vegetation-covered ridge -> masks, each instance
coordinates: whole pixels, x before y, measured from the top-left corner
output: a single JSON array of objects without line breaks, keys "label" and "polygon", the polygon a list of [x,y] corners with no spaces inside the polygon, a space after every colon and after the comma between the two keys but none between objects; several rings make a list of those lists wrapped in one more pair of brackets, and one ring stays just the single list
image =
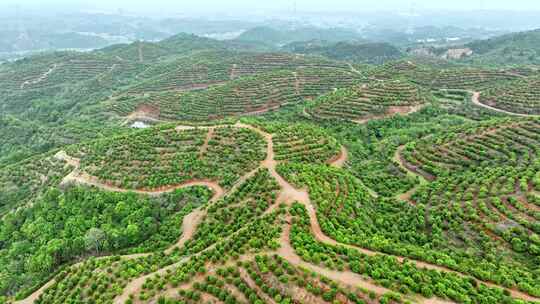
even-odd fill
[{"label": "vegetation-covered ridge", "polygon": [[[540,124],[537,97],[538,67],[479,61],[497,53],[486,50],[461,60],[410,56],[401,48],[398,60],[392,60],[393,48],[357,40],[291,41],[279,31],[258,30],[246,32],[241,39],[222,41],[181,34],[159,42],[137,42],[84,53],[70,52],[47,53],[0,65],[0,303],[183,303],[274,303],[370,303],[492,303],[527,304],[540,302]],[[297,36],[317,34],[307,28],[290,32]],[[258,33],[276,40],[256,44]],[[287,53],[293,47],[305,47],[305,54]],[[356,33],[336,31],[336,38]],[[376,50],[380,47],[389,50],[388,56]],[[362,60],[364,54],[376,61]]]}]

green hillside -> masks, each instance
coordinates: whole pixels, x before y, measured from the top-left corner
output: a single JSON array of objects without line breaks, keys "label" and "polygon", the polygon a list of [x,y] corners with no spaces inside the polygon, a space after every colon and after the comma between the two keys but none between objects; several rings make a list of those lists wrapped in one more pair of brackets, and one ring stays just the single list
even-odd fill
[{"label": "green hillside", "polygon": [[[540,302],[540,139],[539,66],[530,61],[524,66],[498,53],[504,45],[535,49],[528,39],[534,32],[493,40],[488,45],[474,44],[477,54],[466,60],[450,61],[441,58],[405,56],[391,44],[348,42],[356,33],[330,29],[262,30],[247,31],[240,40],[220,41],[182,33],[161,41],[116,45],[90,52],[61,52],[45,53],[0,65],[0,304],[47,303],[270,304],[373,304],[478,303],[531,304]],[[284,48],[268,47],[288,42]]]},{"label": "green hillside", "polygon": [[328,29],[324,28],[308,27],[301,27],[293,29],[286,29],[282,30],[264,26],[262,27],[256,27],[246,31],[236,38],[237,41],[254,42],[276,45],[282,45],[297,41],[303,41],[318,40],[336,42],[342,41],[361,40],[360,35],[352,30],[339,28],[332,28]]},{"label": "green hillside", "polygon": [[540,30],[536,30],[526,32],[514,33],[485,40],[476,41],[465,45],[472,49],[475,54],[470,60],[475,63],[496,64],[504,64],[508,65],[515,64],[540,64]]}]

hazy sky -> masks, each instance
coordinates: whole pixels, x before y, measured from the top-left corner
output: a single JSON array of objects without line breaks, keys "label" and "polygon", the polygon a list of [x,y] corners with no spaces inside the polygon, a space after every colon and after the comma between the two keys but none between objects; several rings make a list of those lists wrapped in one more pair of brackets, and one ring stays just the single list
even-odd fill
[{"label": "hazy sky", "polygon": [[[113,9],[122,8],[129,11],[138,12],[165,12],[214,11],[233,12],[240,10],[244,12],[259,12],[265,10],[284,10],[289,11],[293,9],[295,0],[149,0],[83,0],[1,0],[2,5],[13,6],[17,4],[24,8],[46,9],[60,6],[73,7],[81,5],[88,9]],[[540,10],[540,0],[296,0],[298,11],[326,11],[399,10],[408,10],[412,6],[419,10],[429,9],[474,10],[478,9],[497,10],[503,9],[520,10]]]}]

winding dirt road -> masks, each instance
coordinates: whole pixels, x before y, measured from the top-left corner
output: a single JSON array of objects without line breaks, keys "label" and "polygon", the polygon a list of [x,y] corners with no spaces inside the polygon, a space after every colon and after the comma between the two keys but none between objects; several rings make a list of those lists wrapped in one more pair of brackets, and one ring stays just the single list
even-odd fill
[{"label": "winding dirt road", "polygon": [[334,158],[329,161],[330,165],[337,168],[343,168],[343,167],[348,159],[348,150],[343,146],[341,146],[340,154],[339,154]]},{"label": "winding dirt road", "polygon": [[45,79],[59,66],[55,63],[50,69],[38,77],[37,79],[24,81],[21,85],[20,88],[20,89],[24,89],[26,85],[30,85],[37,84],[45,80]]},{"label": "winding dirt road", "polygon": [[399,165],[400,168],[405,171],[407,175],[413,178],[418,179],[420,183],[404,193],[397,194],[395,197],[396,199],[412,203],[411,199],[412,195],[416,192],[421,185],[428,183],[424,176],[413,171],[409,170],[409,168],[405,165],[404,161],[401,156],[401,152],[405,149],[405,144],[397,148],[395,152],[392,160]]},{"label": "winding dirt road", "polygon": [[143,47],[142,42],[139,41],[138,46],[138,52],[139,62],[142,63],[144,62]]},{"label": "winding dirt road", "polygon": [[357,69],[350,63],[347,63],[350,68],[351,72],[361,75],[362,75],[362,72],[361,72]]}]

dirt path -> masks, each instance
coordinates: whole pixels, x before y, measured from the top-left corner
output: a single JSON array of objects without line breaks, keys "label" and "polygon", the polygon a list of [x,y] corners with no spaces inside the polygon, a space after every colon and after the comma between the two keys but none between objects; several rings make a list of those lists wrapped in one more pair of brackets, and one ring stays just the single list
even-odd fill
[{"label": "dirt path", "polygon": [[415,203],[411,200],[412,195],[418,190],[419,186],[420,185],[416,185],[408,191],[400,194],[398,194],[394,197],[398,200],[404,201],[413,204]]},{"label": "dirt path", "polygon": [[408,176],[419,180],[419,184],[418,184],[406,192],[402,193],[396,195],[395,198],[399,200],[404,201],[411,203],[411,199],[412,195],[416,192],[421,185],[428,183],[427,179],[422,175],[415,172],[409,169],[405,164],[401,156],[401,152],[405,149],[405,144],[397,148],[392,159],[394,162],[398,164],[400,168],[406,172]]},{"label": "dirt path", "polygon": [[51,286],[57,281],[54,278],[50,280],[47,283],[37,290],[31,294],[31,295],[26,298],[22,300],[13,302],[15,304],[30,304],[34,303],[45,290]]},{"label": "dirt path", "polygon": [[294,79],[295,79],[294,83],[295,91],[296,95],[300,95],[300,81],[298,77],[298,73],[295,71],[294,73],[293,71]]},{"label": "dirt path", "polygon": [[343,146],[341,146],[341,148],[340,152],[337,156],[337,157],[330,160],[329,162],[331,166],[338,168],[343,168],[343,167],[348,159],[348,150]]},{"label": "dirt path", "polygon": [[179,189],[196,186],[204,186],[211,189],[214,193],[214,197],[220,196],[225,192],[216,182],[207,180],[195,180],[176,185],[172,185],[155,190],[137,190],[127,189],[109,185],[101,182],[95,177],[83,172],[78,169],[75,169],[62,180],[61,185],[69,184],[72,183],[82,185],[93,186],[108,191],[125,193],[130,192],[152,196],[159,196],[163,194],[172,192]]},{"label": "dirt path", "polygon": [[[272,135],[252,126],[241,124],[236,124],[240,127],[243,127],[251,129],[260,134],[267,140],[267,158],[262,165],[270,170],[271,175],[275,178],[282,189],[277,199],[277,205],[281,203],[291,204],[296,201],[303,204],[307,209],[310,219],[310,225],[313,233],[318,241],[332,245],[338,245],[348,247],[359,251],[367,255],[384,254],[359,247],[339,243],[324,234],[321,229],[317,219],[316,212],[310,200],[308,192],[304,189],[300,190],[295,188],[279,175],[275,169],[277,163],[274,158]],[[440,271],[456,273],[461,276],[466,276],[460,273],[444,267],[423,262],[407,259],[418,267]],[[529,300],[535,300],[537,299],[518,291],[509,290],[513,297]],[[289,254],[288,257],[294,259],[290,252],[290,248],[286,248],[287,244],[290,244],[287,238],[280,243],[285,247],[284,251],[279,253]],[[428,299],[426,303],[450,303],[437,299]],[[337,275],[329,270],[322,268],[320,274],[331,275]],[[343,281],[343,273],[336,276],[340,278],[338,281]],[[371,290],[378,290],[370,288],[382,288],[375,285],[367,288]],[[396,257],[401,263],[406,259],[403,257]],[[495,287],[500,287],[490,283],[484,284]],[[354,275],[346,279],[356,280]],[[366,280],[360,278],[364,282]],[[478,280],[478,282],[485,283]]]},{"label": "dirt path", "polygon": [[400,168],[402,168],[406,173],[407,171],[407,175],[413,178],[418,178],[420,183],[420,184],[424,184],[428,183],[428,179],[423,175],[412,170],[406,165],[404,160],[401,156],[402,151],[404,150],[406,146],[402,145],[397,148],[392,159],[394,162],[398,164]]},{"label": "dirt path", "polygon": [[30,80],[25,81],[21,84],[20,89],[24,89],[25,86],[39,83],[43,81],[57,68],[57,64],[55,63],[52,68],[51,68],[43,74],[41,75],[36,79],[29,81]]},{"label": "dirt path", "polygon": [[169,254],[176,248],[180,248],[189,240],[193,237],[199,224],[205,216],[206,212],[201,209],[197,209],[192,212],[184,217],[182,225],[182,234],[179,240],[172,246],[165,250],[165,254]]},{"label": "dirt path", "polygon": [[237,68],[237,64],[233,64],[230,71],[229,78],[231,80],[235,80],[233,79],[237,78],[237,74],[236,70]]},{"label": "dirt path", "polygon": [[302,111],[302,115],[307,118],[312,118],[313,116],[309,113],[308,112],[305,106]]},{"label": "dirt path", "polygon": [[362,73],[354,67],[351,63],[348,63],[346,64],[350,67],[351,71],[352,72],[357,74],[362,75]]},{"label": "dirt path", "polygon": [[200,149],[199,156],[202,157],[206,152],[208,148],[209,142],[213,136],[215,128],[208,128],[208,130],[207,135],[203,144]]},{"label": "dirt path", "polygon": [[162,276],[170,270],[172,270],[188,260],[191,257],[186,257],[177,262],[172,264],[153,272],[137,278],[129,282],[123,290],[122,294],[118,296],[114,299],[113,303],[118,304],[124,304],[128,299],[130,294],[134,294],[142,288],[142,286],[147,279],[157,275]]},{"label": "dirt path", "polygon": [[359,124],[365,124],[370,121],[374,120],[378,120],[392,117],[396,115],[401,115],[406,116],[415,113],[419,111],[427,105],[425,104],[419,104],[421,105],[407,106],[389,106],[386,113],[381,115],[369,115],[362,118],[356,119],[350,121]]},{"label": "dirt path", "polygon": [[540,117],[540,115],[526,114],[516,113],[508,111],[491,106],[484,104],[480,102],[480,92],[472,92],[472,101],[475,105],[480,106],[487,109],[509,115],[521,117]]},{"label": "dirt path", "polygon": [[[325,268],[305,262],[296,253],[290,242],[290,232],[291,226],[290,224],[286,224],[280,240],[281,247],[278,249],[277,254],[295,266],[310,270],[328,278],[341,284],[355,288],[359,287],[373,292],[378,295],[382,295],[393,291],[380,286],[358,274],[350,271],[338,271]],[[412,300],[416,303],[429,304],[447,304],[455,302],[435,298],[426,299],[416,295]]]},{"label": "dirt path", "polygon": [[274,156],[273,142],[272,135],[252,126],[243,124],[236,124],[238,125],[252,130],[260,134],[267,142],[267,158],[263,161],[261,165],[269,170],[270,174],[277,182],[281,189],[276,201],[276,205],[284,203],[289,205],[296,201],[304,201],[309,198],[306,191],[298,190],[296,189],[290,184],[280,175],[276,172],[277,161],[275,161]]},{"label": "dirt path", "polygon": [[[51,286],[56,282],[56,278],[53,278],[50,280],[40,288],[34,292],[26,298],[25,299],[13,302],[13,304],[30,304],[34,303],[45,290]],[[127,260],[142,257],[149,255],[148,253],[143,253],[141,254],[137,254],[123,255],[122,258],[123,259]],[[78,267],[84,263],[86,261],[82,261],[69,266],[72,267]],[[97,259],[102,259],[110,257],[111,256],[102,256],[100,257],[95,258]]]},{"label": "dirt path", "polygon": [[144,62],[143,47],[142,42],[139,41],[138,46],[138,52],[139,62],[143,63]]},{"label": "dirt path", "polygon": [[[218,244],[226,241],[248,228],[249,227],[244,226],[230,235],[226,236],[219,241],[206,248],[199,252],[192,255],[187,256],[183,258],[179,261],[160,269],[156,271],[137,278],[129,282],[123,290],[122,294],[118,296],[114,299],[113,303],[118,304],[124,304],[127,299],[128,299],[130,294],[134,294],[140,290],[147,279],[157,275],[163,275],[184,263],[193,257],[198,256],[214,248]],[[245,259],[248,255],[244,255],[243,259]]]}]

